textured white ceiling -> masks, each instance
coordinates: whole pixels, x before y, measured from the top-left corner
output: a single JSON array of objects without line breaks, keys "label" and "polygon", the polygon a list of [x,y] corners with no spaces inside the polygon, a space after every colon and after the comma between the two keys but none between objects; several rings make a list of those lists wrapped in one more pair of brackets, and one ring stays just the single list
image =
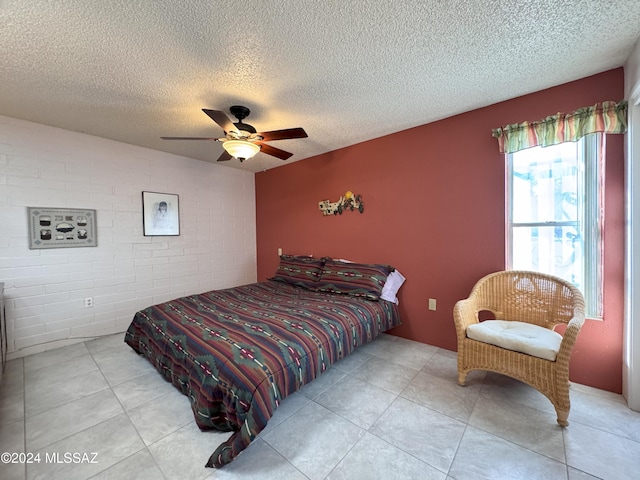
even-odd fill
[{"label": "textured white ceiling", "polygon": [[227,110],[233,104],[247,105],[253,113],[246,121],[262,131],[303,126],[310,138],[270,142],[295,154],[286,162],[262,153],[241,164],[235,159],[223,164],[251,171],[260,171],[608,70],[623,65],[640,35],[640,0],[403,0],[270,0],[180,0],[0,0],[0,114],[213,162],[223,152],[220,143],[201,141],[164,141],[159,136],[222,136],[222,131],[201,109]]}]

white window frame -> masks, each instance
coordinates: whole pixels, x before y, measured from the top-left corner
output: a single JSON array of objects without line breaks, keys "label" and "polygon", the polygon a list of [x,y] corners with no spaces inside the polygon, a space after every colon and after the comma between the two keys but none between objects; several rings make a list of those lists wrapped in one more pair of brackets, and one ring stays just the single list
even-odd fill
[{"label": "white window frame", "polygon": [[[584,284],[581,290],[585,298],[586,308],[586,313],[589,318],[601,319],[603,312],[603,282],[602,277],[603,253],[603,208],[604,176],[603,171],[604,135],[597,133],[585,136],[578,140],[578,157],[582,157],[583,161],[579,162],[580,168],[579,191],[583,190],[580,196],[584,199],[579,205],[578,221],[584,244],[583,262]],[[513,228],[528,226],[565,226],[576,222],[534,222],[514,224],[513,219],[513,154],[506,154],[507,188],[507,269],[513,269]]]}]

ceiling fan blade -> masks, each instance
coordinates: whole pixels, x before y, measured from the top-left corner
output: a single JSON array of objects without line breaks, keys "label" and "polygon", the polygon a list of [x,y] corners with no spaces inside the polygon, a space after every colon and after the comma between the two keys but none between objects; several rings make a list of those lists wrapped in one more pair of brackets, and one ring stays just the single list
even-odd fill
[{"label": "ceiling fan blade", "polygon": [[276,131],[262,132],[258,133],[258,135],[262,136],[264,141],[269,141],[289,139],[298,138],[304,138],[309,137],[303,128],[289,128],[291,129],[275,130]]},{"label": "ceiling fan blade", "polygon": [[231,131],[239,133],[237,129],[233,123],[225,113],[221,111],[206,109],[201,110],[206,114],[224,130],[225,134]]},{"label": "ceiling fan blade", "polygon": [[261,142],[257,144],[259,144],[261,148],[261,152],[265,153],[272,156],[285,160],[292,156],[293,154]]},{"label": "ceiling fan blade", "polygon": [[160,137],[161,139],[168,140],[205,140],[216,141],[220,140],[218,138],[208,137]]},{"label": "ceiling fan blade", "polygon": [[217,160],[218,162],[231,160],[233,158],[225,149],[223,152]]}]

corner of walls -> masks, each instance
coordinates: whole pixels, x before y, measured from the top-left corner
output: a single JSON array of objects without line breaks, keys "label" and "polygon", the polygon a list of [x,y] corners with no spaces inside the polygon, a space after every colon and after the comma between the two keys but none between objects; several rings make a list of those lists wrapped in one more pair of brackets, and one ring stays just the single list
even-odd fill
[{"label": "corner of walls", "polygon": [[625,98],[630,99],[631,95],[635,93],[635,89],[640,85],[640,39],[636,44],[624,67],[625,81]]},{"label": "corner of walls", "polygon": [[[11,118],[0,115],[0,281],[4,281],[10,359],[81,341],[87,338],[125,331],[136,311],[150,305],[188,294],[253,282],[256,278],[255,176],[251,173],[161,152]],[[98,247],[28,249],[27,206],[85,208],[97,210]],[[178,194],[180,203],[180,235],[144,237],[142,230],[142,190]],[[93,297],[93,308],[84,308],[84,297]]]}]

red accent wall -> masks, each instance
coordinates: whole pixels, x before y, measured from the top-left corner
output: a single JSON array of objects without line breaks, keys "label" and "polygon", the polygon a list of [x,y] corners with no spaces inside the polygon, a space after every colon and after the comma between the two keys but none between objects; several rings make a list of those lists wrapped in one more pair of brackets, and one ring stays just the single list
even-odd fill
[{"label": "red accent wall", "polygon": [[[398,294],[403,324],[389,333],[452,350],[457,350],[452,311],[455,301],[466,297],[480,276],[505,268],[505,161],[490,133],[493,128],[526,120],[537,120],[559,112],[567,112],[605,100],[620,100],[624,97],[623,70],[619,68],[590,77],[338,150],[256,174],[257,253],[259,281],[272,276],[278,264],[277,248],[281,247],[284,253],[336,257],[371,263],[390,263],[408,278]],[[624,198],[623,135],[612,135],[607,137],[605,253],[604,277],[605,287],[604,321],[587,320],[574,349],[570,372],[573,381],[621,393],[624,260]],[[317,202],[327,199],[334,202],[348,189],[362,196],[366,211],[324,217]],[[428,298],[437,299],[437,311],[428,310]]]}]

